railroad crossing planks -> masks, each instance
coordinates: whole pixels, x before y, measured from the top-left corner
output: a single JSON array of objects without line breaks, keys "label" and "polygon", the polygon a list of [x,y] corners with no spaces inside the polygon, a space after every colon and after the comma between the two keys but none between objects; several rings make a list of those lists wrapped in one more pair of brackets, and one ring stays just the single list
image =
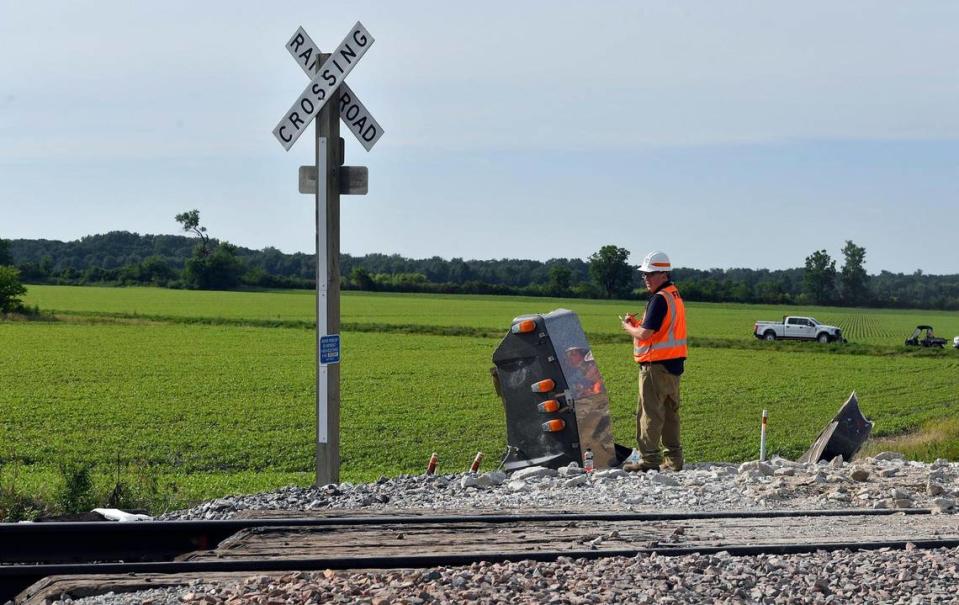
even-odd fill
[{"label": "railroad crossing planks", "polygon": [[672,547],[720,547],[728,545],[741,545],[910,540],[959,539],[959,525],[952,516],[932,515],[901,515],[867,516],[850,515],[833,517],[746,518],[724,519],[691,519],[660,521],[520,521],[511,524],[475,522],[404,525],[392,524],[309,527],[261,527],[246,529],[223,541],[216,550],[191,553],[179,559],[184,561],[262,559],[266,558],[311,559],[322,557],[374,557],[430,554],[499,553],[574,550],[615,550]]},{"label": "railroad crossing planks", "polygon": [[[74,600],[113,592],[117,594],[187,585],[198,578],[196,574],[138,574],[132,576],[128,574],[105,574],[94,576],[83,577],[71,576],[52,576],[41,580],[19,595],[16,601],[16,605],[47,605],[61,599],[61,595],[67,594]],[[224,582],[240,580],[252,575],[248,572],[223,572],[203,574],[204,581],[215,582]],[[256,575],[273,575],[280,577],[287,572],[274,572],[270,573],[259,573]]]},{"label": "railroad crossing planks", "polygon": [[631,556],[644,552],[679,554],[727,550],[734,554],[807,552],[814,549],[903,548],[910,542],[920,548],[959,546],[959,523],[956,516],[921,514],[827,511],[831,516],[795,516],[784,511],[763,517],[702,517],[694,515],[665,519],[577,519],[557,513],[556,520],[502,519],[497,521],[458,517],[444,523],[436,514],[419,517],[404,511],[416,523],[403,524],[394,519],[381,520],[382,509],[367,517],[350,510],[351,521],[348,517],[329,525],[274,526],[245,529],[221,542],[217,550],[197,552],[176,562],[136,563],[104,566],[101,571],[79,576],[64,576],[65,570],[42,570],[52,566],[29,566],[31,576],[49,576],[17,595],[16,603],[40,604],[65,594],[75,597],[189,583],[196,578],[208,581],[301,570],[425,567],[435,566],[446,555],[447,564],[465,564],[477,560],[554,560],[559,556],[594,558],[615,555]]}]

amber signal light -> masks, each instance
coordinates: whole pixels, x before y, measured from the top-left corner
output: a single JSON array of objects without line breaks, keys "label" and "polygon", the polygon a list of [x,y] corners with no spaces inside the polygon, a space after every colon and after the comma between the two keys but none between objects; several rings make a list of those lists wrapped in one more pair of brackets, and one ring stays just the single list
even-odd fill
[{"label": "amber signal light", "polygon": [[557,432],[561,431],[565,428],[566,424],[564,420],[560,419],[554,419],[543,423],[542,426],[544,432]]},{"label": "amber signal light", "polygon": [[543,393],[548,392],[554,390],[555,386],[555,382],[551,379],[546,379],[537,382],[531,385],[532,392]]},{"label": "amber signal light", "polygon": [[534,320],[522,320],[512,325],[511,330],[514,334],[525,333],[529,333],[535,331],[536,327],[536,324]]},{"label": "amber signal light", "polygon": [[538,408],[539,412],[544,413],[550,413],[557,412],[560,406],[558,401],[554,399],[549,400],[545,401],[538,404]]}]

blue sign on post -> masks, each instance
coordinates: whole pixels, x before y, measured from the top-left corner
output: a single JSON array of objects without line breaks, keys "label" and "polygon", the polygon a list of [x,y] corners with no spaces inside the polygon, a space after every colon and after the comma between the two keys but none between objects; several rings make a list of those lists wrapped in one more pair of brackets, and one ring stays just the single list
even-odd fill
[{"label": "blue sign on post", "polygon": [[320,365],[326,365],[339,363],[340,357],[340,337],[338,334],[321,336],[320,341]]}]

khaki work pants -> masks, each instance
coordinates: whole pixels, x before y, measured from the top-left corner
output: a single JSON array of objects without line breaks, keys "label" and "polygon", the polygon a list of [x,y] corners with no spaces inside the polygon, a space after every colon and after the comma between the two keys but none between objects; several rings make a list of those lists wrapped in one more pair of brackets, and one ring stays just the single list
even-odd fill
[{"label": "khaki work pants", "polygon": [[660,465],[664,453],[667,463],[676,468],[682,468],[683,456],[680,440],[680,377],[670,373],[662,364],[640,364],[639,379],[639,403],[637,413],[637,440],[643,464]]}]

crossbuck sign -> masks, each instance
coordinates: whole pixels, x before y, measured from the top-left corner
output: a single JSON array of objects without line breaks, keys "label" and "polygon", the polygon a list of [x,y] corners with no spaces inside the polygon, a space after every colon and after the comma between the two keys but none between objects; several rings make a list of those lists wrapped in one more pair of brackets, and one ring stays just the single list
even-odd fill
[{"label": "crossbuck sign", "polygon": [[375,40],[361,23],[357,22],[351,31],[326,61],[321,64],[321,52],[301,26],[287,43],[287,49],[310,78],[311,81],[274,129],[273,134],[284,148],[288,151],[317,114],[334,95],[338,97],[339,115],[368,152],[383,134],[383,129],[366,109],[357,96],[344,81],[346,77]]},{"label": "crossbuck sign", "polygon": [[[383,129],[344,80],[375,40],[359,21],[330,55],[324,55],[301,26],[286,44],[287,49],[311,81],[272,131],[275,137],[287,152],[316,117],[316,158],[313,166],[301,166],[299,172],[299,190],[304,193],[314,193],[316,202],[317,286],[316,307],[316,406],[317,420],[316,443],[316,484],[320,485],[339,482],[339,386],[340,340],[338,332],[340,321],[339,296],[339,207],[341,194],[366,194],[368,185],[368,169],[361,166],[344,166],[343,140],[339,136],[338,116],[368,152],[383,135]],[[332,99],[336,105],[326,107]]]}]

